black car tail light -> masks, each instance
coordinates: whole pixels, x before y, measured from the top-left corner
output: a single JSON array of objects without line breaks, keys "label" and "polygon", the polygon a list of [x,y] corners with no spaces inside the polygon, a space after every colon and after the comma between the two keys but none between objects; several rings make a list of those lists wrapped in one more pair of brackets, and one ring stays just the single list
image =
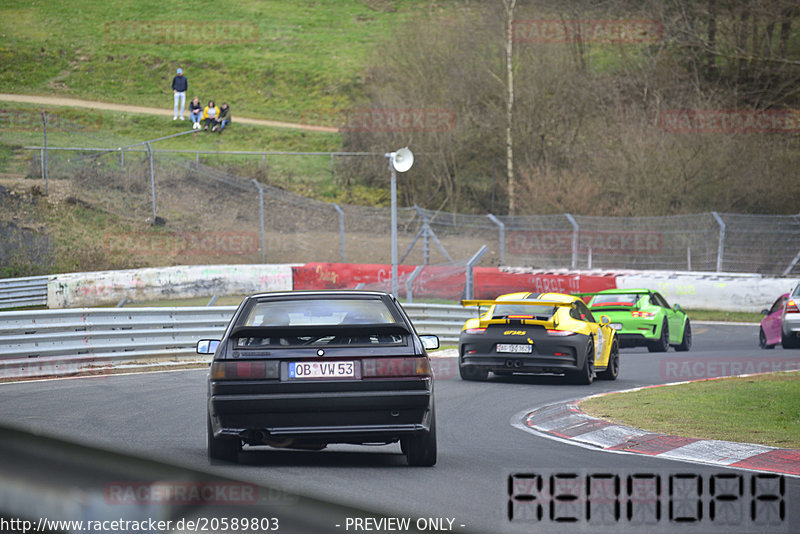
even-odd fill
[{"label": "black car tail light", "polygon": [[216,361],[212,363],[210,374],[212,379],[246,380],[255,379],[279,379],[279,361]]},{"label": "black car tail light", "polygon": [[430,377],[432,373],[430,363],[427,358],[418,358],[370,358],[362,360],[362,377],[367,378],[406,377]]}]

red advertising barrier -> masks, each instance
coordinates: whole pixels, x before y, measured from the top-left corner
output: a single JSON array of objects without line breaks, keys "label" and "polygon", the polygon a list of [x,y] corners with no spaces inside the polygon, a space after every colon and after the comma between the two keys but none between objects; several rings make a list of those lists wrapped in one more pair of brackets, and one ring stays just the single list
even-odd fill
[{"label": "red advertising barrier", "polygon": [[520,291],[569,293],[584,292],[594,292],[606,289],[616,288],[616,275],[587,275],[574,273],[556,274],[530,270],[491,268],[483,268],[477,267],[474,271],[474,294],[477,299],[492,299],[502,294]]},{"label": "red advertising barrier", "polygon": [[[577,292],[593,292],[616,287],[616,277],[612,275],[588,275],[573,273],[552,273],[523,269],[506,269],[487,267],[476,267],[474,271],[474,298],[492,299],[501,294],[521,291],[570,293]],[[354,288],[361,283],[364,289],[391,291],[391,265],[370,264],[310,263],[293,269],[293,286],[294,290],[313,289],[335,289]],[[412,288],[414,297],[441,298],[458,301],[464,297],[466,274],[464,267],[439,266],[426,266],[414,282]],[[399,265],[398,272],[400,279],[398,288],[401,296],[405,294],[405,278],[414,270],[416,266]]]}]

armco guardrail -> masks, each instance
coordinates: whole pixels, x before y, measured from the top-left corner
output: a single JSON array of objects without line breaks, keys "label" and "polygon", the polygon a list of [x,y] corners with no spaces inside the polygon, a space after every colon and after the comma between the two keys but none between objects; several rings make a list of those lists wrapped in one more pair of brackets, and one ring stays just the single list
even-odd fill
[{"label": "armco guardrail", "polygon": [[48,276],[33,277],[6,279],[0,279],[0,309],[24,307],[29,306],[38,306],[47,304],[47,288]]},{"label": "armco guardrail", "polygon": [[[205,361],[194,352],[198,339],[220,337],[236,308],[232,306],[216,307],[151,308],[97,308],[0,312],[0,380],[36,376],[62,376],[95,371],[102,372],[125,366],[160,366]],[[463,322],[475,312],[452,305],[409,304],[405,307],[420,334],[438,334],[443,344],[456,343]]]}]

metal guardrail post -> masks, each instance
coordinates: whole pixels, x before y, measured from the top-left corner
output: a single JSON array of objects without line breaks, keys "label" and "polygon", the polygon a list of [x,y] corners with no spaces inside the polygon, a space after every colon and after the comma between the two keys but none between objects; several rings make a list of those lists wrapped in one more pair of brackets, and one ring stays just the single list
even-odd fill
[{"label": "metal guardrail post", "polygon": [[414,270],[405,281],[406,293],[406,302],[410,304],[413,303],[412,289],[413,283],[418,276],[423,270],[423,266],[421,265],[415,268]]},{"label": "metal guardrail post", "polygon": [[471,257],[467,264],[466,277],[465,298],[468,300],[473,298],[474,290],[474,280],[473,271],[474,267],[487,251],[488,249],[486,245],[482,245],[482,246],[477,253]]},{"label": "metal guardrail post", "polygon": [[505,266],[505,224],[492,214],[487,214],[488,218],[499,227],[500,256],[500,264]]},{"label": "metal guardrail post", "polygon": [[572,248],[571,269],[577,269],[578,249],[578,242],[579,226],[574,218],[571,214],[567,213],[566,212],[565,216],[573,227]]},{"label": "metal guardrail post", "polygon": [[344,212],[336,202],[333,205],[337,212],[339,216],[339,227],[340,239],[341,261],[343,263],[345,263],[345,239],[344,216]]},{"label": "metal guardrail post", "polygon": [[722,272],[723,259],[724,249],[724,243],[726,226],[724,222],[717,212],[713,211],[711,213],[716,220],[720,227],[717,259],[716,266],[716,272]]}]

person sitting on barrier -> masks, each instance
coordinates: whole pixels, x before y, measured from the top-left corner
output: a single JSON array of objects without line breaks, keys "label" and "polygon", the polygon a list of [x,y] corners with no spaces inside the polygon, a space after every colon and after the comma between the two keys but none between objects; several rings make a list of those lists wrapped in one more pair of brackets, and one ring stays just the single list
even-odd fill
[{"label": "person sitting on barrier", "polygon": [[204,109],[203,114],[201,119],[205,124],[204,131],[207,131],[214,122],[219,113],[219,110],[216,106],[213,100],[210,100],[208,104]]},{"label": "person sitting on barrier", "polygon": [[221,107],[218,115],[215,119],[215,123],[211,130],[212,132],[216,131],[221,134],[227,124],[231,122],[231,113],[230,108],[227,103],[223,103]]},{"label": "person sitting on barrier", "polygon": [[192,129],[201,129],[201,119],[203,112],[203,108],[200,102],[198,97],[195,96],[191,102],[189,107],[190,111],[190,119],[192,123]]}]

